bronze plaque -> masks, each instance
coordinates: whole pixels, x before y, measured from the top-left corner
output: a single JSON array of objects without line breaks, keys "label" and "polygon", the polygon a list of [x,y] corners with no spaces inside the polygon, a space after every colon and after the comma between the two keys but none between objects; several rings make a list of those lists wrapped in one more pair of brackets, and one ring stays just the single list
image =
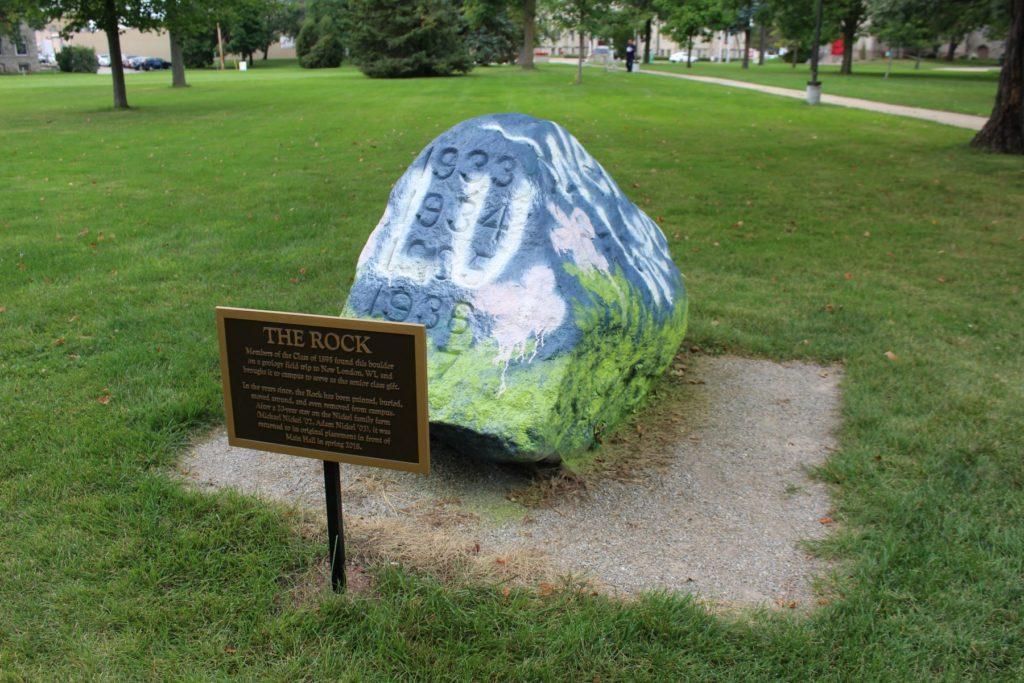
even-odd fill
[{"label": "bronze plaque", "polygon": [[228,435],[230,445],[333,461],[429,473],[429,452],[425,328],[421,325],[222,307],[216,309]]}]

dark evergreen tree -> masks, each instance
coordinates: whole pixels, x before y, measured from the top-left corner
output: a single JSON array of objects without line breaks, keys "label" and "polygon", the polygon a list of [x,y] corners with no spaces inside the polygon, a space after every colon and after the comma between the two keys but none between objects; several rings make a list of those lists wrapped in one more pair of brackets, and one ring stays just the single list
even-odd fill
[{"label": "dark evergreen tree", "polygon": [[306,17],[296,39],[296,52],[301,66],[307,68],[331,68],[339,66],[345,57],[345,43],[342,25],[345,20],[344,9],[346,5],[345,0],[316,0],[306,6]]},{"label": "dark evergreen tree", "polygon": [[346,34],[350,50],[350,57],[366,75],[376,78],[393,78],[427,76],[448,76],[470,72],[473,66],[465,33],[465,25],[458,6],[451,0],[350,0],[346,12]]},{"label": "dark evergreen tree", "polygon": [[212,66],[215,57],[217,42],[216,32],[212,28],[185,34],[181,38],[181,50],[183,66],[190,69],[203,68]]},{"label": "dark evergreen tree", "polygon": [[303,61],[313,49],[319,39],[318,22],[311,16],[307,16],[302,25],[296,38],[295,49],[301,65]]},{"label": "dark evergreen tree", "polygon": [[322,18],[316,27],[317,41],[307,53],[300,58],[300,66],[307,68],[335,68],[341,65],[344,58],[344,47],[341,41],[341,32],[334,19],[329,15]]},{"label": "dark evergreen tree", "polygon": [[463,7],[463,12],[467,27],[466,39],[470,54],[475,63],[480,65],[513,63],[520,48],[521,30],[510,15],[510,8],[508,0],[465,0]]}]

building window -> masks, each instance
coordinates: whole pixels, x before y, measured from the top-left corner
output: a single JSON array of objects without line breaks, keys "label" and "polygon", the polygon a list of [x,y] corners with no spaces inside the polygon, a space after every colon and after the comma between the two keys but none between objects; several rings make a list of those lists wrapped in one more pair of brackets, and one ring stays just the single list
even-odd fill
[{"label": "building window", "polygon": [[15,45],[16,55],[23,56],[28,54],[28,47],[24,37],[20,32],[15,37]]}]

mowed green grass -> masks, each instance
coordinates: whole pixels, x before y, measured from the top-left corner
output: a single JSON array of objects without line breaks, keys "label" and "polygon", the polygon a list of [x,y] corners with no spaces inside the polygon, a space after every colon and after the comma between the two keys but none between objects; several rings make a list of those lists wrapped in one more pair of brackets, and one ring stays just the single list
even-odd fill
[{"label": "mowed green grass", "polygon": [[[838,64],[821,65],[819,73],[823,93],[859,98],[888,103],[984,116],[991,113],[998,82],[999,71],[975,72],[948,71],[944,69],[978,66],[973,62],[924,62],[916,69],[912,60],[895,60],[890,78],[884,78],[887,68],[885,60],[854,62],[852,75],[840,76]],[[696,62],[688,69],[685,64],[673,64],[659,61],[642,68],[738,80],[772,86],[804,90],[810,77],[809,66],[801,64],[795,67],[777,60],[768,61],[759,67],[754,60],[746,71],[738,60],[728,63]]]},{"label": "mowed green grass", "polygon": [[[378,678],[476,680],[1017,678],[1024,676],[1024,338],[1024,159],[972,152],[967,130],[704,85],[588,70],[579,88],[569,67],[547,66],[532,74],[492,67],[458,79],[371,81],[352,70],[192,74],[188,91],[171,90],[168,73],[129,77],[130,112],[111,112],[109,79],[90,75],[0,78],[0,565],[0,672],[13,678]],[[837,532],[815,552],[836,562],[837,572],[807,609],[719,615],[685,598],[654,593],[633,603],[568,592],[545,596],[483,584],[444,586],[408,567],[377,567],[374,594],[296,602],[289,591],[324,555],[323,538],[303,538],[296,513],[233,493],[192,491],[175,476],[175,463],[189,440],[223,419],[213,309],[219,304],[330,314],[340,312],[361,246],[382,212],[391,184],[432,137],[468,116],[516,110],[559,121],[578,137],[637,203],[663,226],[693,301],[688,342],[710,352],[844,364],[841,446],[817,474],[832,488]]]}]

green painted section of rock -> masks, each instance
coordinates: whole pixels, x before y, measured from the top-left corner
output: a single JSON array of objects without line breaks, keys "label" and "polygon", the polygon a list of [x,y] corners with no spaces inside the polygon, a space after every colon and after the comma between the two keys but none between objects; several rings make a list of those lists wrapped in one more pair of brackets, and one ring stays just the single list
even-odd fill
[{"label": "green painted section of rock", "polygon": [[653,379],[663,374],[685,336],[688,309],[684,301],[669,320],[658,322],[622,276],[575,272],[593,301],[573,301],[582,341],[572,352],[543,362],[517,366],[506,373],[505,390],[501,391],[503,367],[494,363],[498,345],[486,339],[455,355],[428,342],[430,417],[433,430],[469,455],[506,461],[560,460],[591,447],[596,430],[611,428],[636,407],[646,393]]}]

